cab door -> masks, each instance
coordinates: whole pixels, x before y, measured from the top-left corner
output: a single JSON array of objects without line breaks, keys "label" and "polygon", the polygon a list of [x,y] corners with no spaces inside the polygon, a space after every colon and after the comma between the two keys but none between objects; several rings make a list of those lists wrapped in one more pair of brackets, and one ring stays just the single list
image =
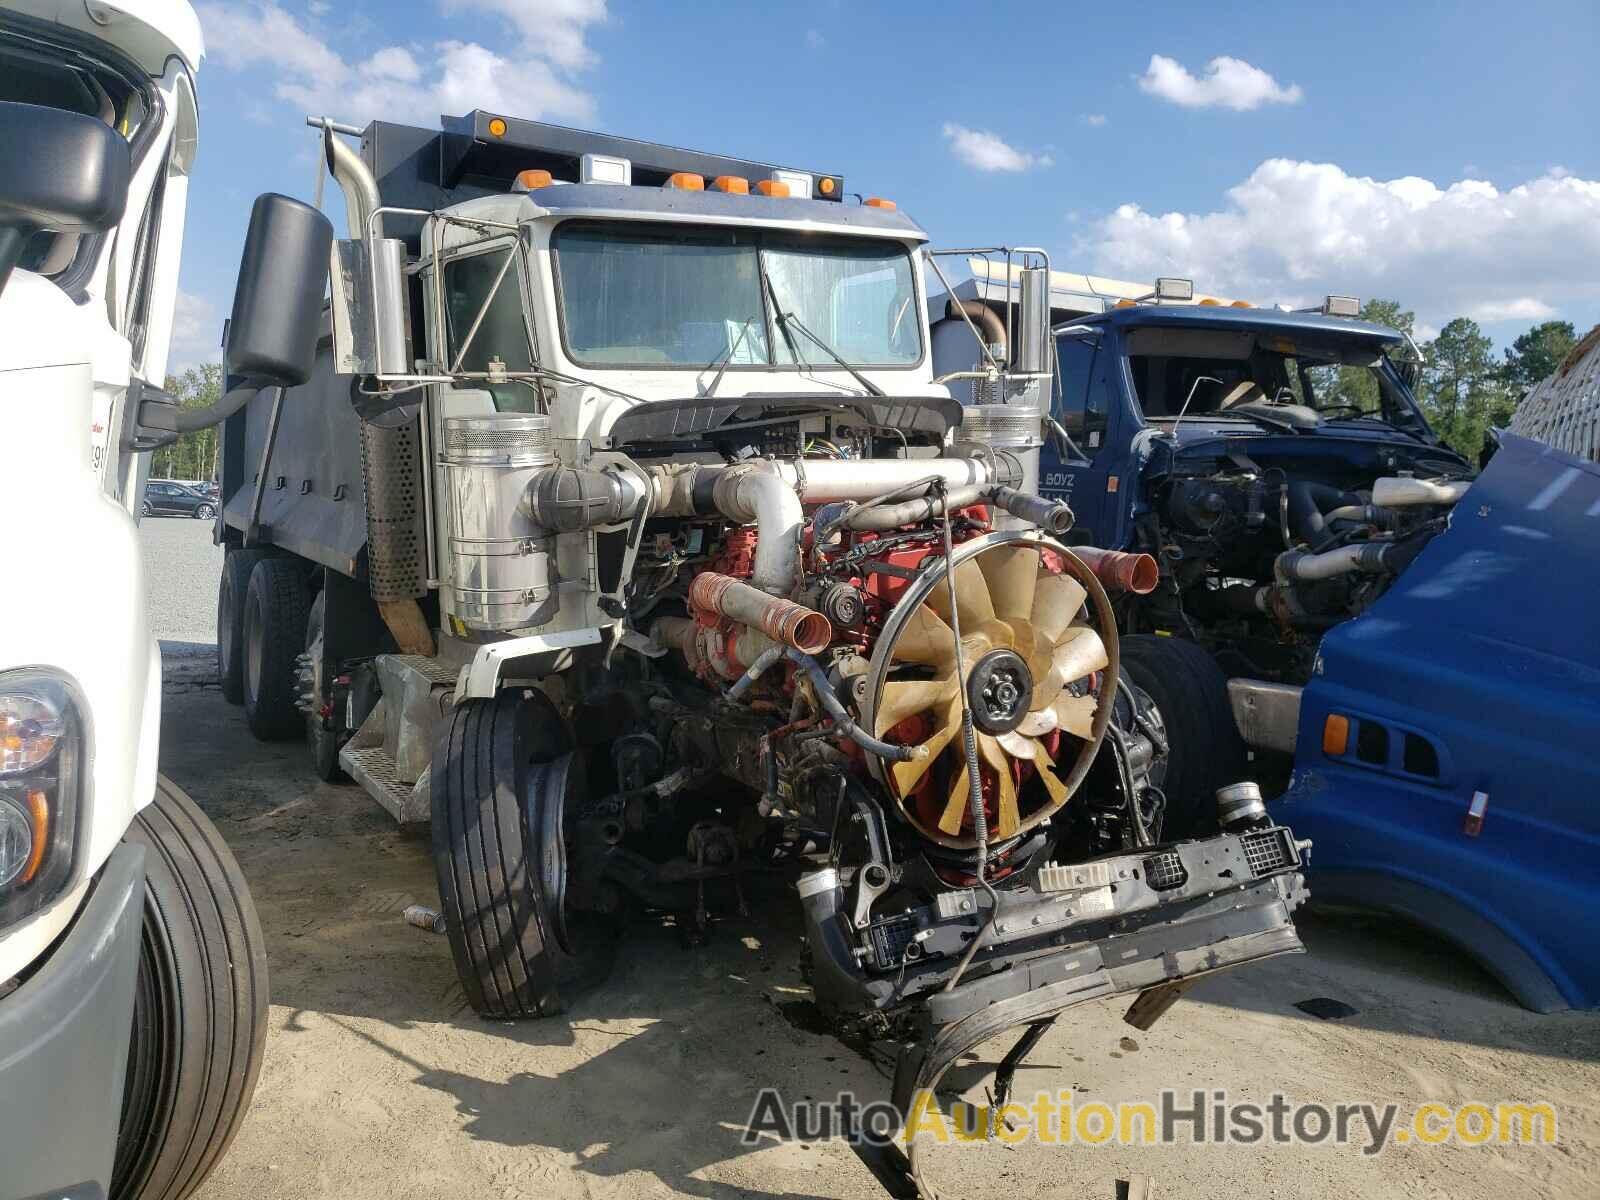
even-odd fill
[{"label": "cab door", "polygon": [[1116,545],[1121,532],[1119,497],[1111,480],[1117,477],[1121,458],[1111,448],[1117,360],[1115,355],[1104,348],[1106,334],[1093,327],[1069,327],[1056,334],[1059,381],[1050,415],[1070,438],[1070,443],[1053,431],[1040,454],[1040,494],[1071,504],[1076,517],[1076,540],[1109,547]]}]

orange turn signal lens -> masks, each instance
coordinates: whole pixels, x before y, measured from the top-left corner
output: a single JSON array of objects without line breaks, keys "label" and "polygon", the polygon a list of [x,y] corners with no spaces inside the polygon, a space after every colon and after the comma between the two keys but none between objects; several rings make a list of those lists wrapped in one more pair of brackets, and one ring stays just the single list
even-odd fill
[{"label": "orange turn signal lens", "polygon": [[1248,309],[1254,307],[1250,302],[1242,300],[1236,300],[1231,303],[1230,307]]},{"label": "orange turn signal lens", "polygon": [[1330,714],[1326,719],[1323,732],[1322,745],[1324,753],[1330,756],[1341,756],[1345,754],[1349,745],[1350,721],[1348,717],[1337,714]]},{"label": "orange turn signal lens", "polygon": [[1136,303],[1133,299],[1124,298],[1117,301],[1114,307],[1119,309],[1126,308],[1135,307]]},{"label": "orange turn signal lens", "polygon": [[894,201],[878,197],[869,197],[863,202],[865,206],[872,207],[888,211],[894,211],[898,208]]},{"label": "orange turn signal lens", "polygon": [[513,184],[513,190],[530,191],[551,186],[553,182],[553,177],[549,171],[540,169],[527,169],[518,173]]},{"label": "orange turn signal lens", "polygon": [[664,185],[665,187],[679,190],[698,191],[704,191],[705,185],[703,177],[697,174],[686,172],[678,172],[669,176]]},{"label": "orange turn signal lens", "polygon": [[44,859],[50,832],[50,810],[45,792],[35,790],[27,793],[26,800],[33,836],[31,849],[21,872],[16,878],[17,883],[26,884],[35,877]]},{"label": "orange turn signal lens", "polygon": [[756,192],[763,196],[775,198],[790,198],[791,192],[788,184],[780,181],[764,180],[758,182],[755,186]]},{"label": "orange turn signal lens", "polygon": [[818,182],[818,191],[823,195],[832,195],[836,187],[835,180],[825,177]]},{"label": "orange turn signal lens", "polygon": [[1212,297],[1205,297],[1196,302],[1200,306],[1209,306],[1213,307],[1220,306],[1220,302],[1216,299]]},{"label": "orange turn signal lens", "polygon": [[715,190],[731,194],[747,195],[749,191],[749,183],[745,178],[725,175],[716,177],[713,181],[711,187]]},{"label": "orange turn signal lens", "polygon": [[503,118],[495,117],[488,122],[488,132],[495,137],[504,137],[507,131],[507,123]]}]

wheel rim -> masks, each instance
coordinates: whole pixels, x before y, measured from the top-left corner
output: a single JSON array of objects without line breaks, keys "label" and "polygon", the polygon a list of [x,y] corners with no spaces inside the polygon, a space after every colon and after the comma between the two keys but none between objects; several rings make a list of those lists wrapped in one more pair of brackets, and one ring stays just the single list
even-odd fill
[{"label": "wheel rim", "polygon": [[263,671],[264,641],[260,621],[252,606],[247,603],[245,615],[245,670],[247,699],[258,698],[260,683]]},{"label": "wheel rim", "polygon": [[535,882],[553,933],[562,949],[569,954],[575,954],[566,918],[566,897],[568,869],[564,830],[564,812],[576,793],[575,753],[569,752],[549,762],[533,764],[528,768],[524,790],[524,822],[535,871]]}]

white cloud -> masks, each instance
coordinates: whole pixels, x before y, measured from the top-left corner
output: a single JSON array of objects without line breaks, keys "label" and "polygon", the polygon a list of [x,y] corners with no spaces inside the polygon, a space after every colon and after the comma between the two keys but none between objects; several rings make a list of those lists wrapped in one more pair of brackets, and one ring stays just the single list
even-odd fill
[{"label": "white cloud", "polygon": [[276,73],[275,96],[305,113],[330,116],[359,125],[375,118],[434,125],[442,114],[457,115],[479,108],[512,112],[519,116],[589,120],[593,115],[593,100],[568,74],[595,61],[583,38],[587,26],[605,17],[604,0],[442,0],[450,11],[477,9],[509,20],[518,35],[505,54],[476,43],[450,39],[425,46],[381,45],[363,59],[346,59],[276,3],[217,0],[199,7],[210,53],[226,67],[268,67]]},{"label": "white cloud", "polygon": [[1054,161],[1048,154],[1037,154],[1020,150],[1010,145],[997,135],[988,131],[971,129],[952,123],[943,125],[943,134],[956,158],[968,166],[983,172],[1021,172],[1037,167],[1051,167]]},{"label": "white cloud", "polygon": [[1541,319],[1574,308],[1591,311],[1600,297],[1593,264],[1600,259],[1600,181],[1548,174],[1502,191],[1484,180],[1461,180],[1441,186],[1416,176],[1386,180],[1350,175],[1335,164],[1269,159],[1228,192],[1214,211],[1152,213],[1131,202],[1090,223],[1074,245],[1074,257],[1100,273],[1139,281],[1170,273],[1193,277],[1201,289],[1263,303],[1309,304],[1328,292],[1393,297],[1434,327],[1464,313],[1485,320]]},{"label": "white cloud", "polygon": [[168,362],[168,373],[176,374],[199,363],[220,361],[221,322],[215,307],[206,297],[180,290],[176,294]]},{"label": "white cloud", "polygon": [[1240,59],[1224,56],[1212,58],[1198,78],[1175,59],[1157,54],[1152,56],[1146,72],[1136,78],[1140,88],[1147,93],[1188,108],[1223,107],[1239,111],[1251,110],[1268,103],[1296,104],[1304,97],[1297,84],[1282,85],[1268,72]]},{"label": "white cloud", "polygon": [[1519,320],[1532,322],[1546,320],[1555,316],[1557,310],[1548,304],[1532,296],[1522,296],[1478,302],[1466,310],[1465,315],[1479,322],[1491,322]]},{"label": "white cloud", "polygon": [[1106,125],[1108,120],[1107,115],[1100,113],[1090,113],[1083,115],[1081,119],[1083,123],[1091,127],[1102,127]]},{"label": "white cloud", "polygon": [[808,48],[814,50],[818,50],[824,47],[826,43],[825,36],[815,29],[808,29],[804,36],[805,43]]}]

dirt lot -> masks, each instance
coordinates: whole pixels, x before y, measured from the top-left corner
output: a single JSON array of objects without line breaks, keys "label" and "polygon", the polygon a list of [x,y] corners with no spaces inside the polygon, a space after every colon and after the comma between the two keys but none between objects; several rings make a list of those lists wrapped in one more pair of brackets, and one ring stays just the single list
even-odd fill
[{"label": "dirt lot", "polygon": [[[403,924],[402,907],[435,895],[425,838],[403,834],[355,787],[318,784],[299,745],[259,746],[207,682],[210,659],[188,657],[169,666],[162,766],[216,818],[249,876],[269,943],[273,1001],[267,1057],[253,1107],[231,1152],[202,1193],[208,1200],[383,1196],[849,1198],[883,1195],[844,1144],[739,1144],[756,1090],[773,1084],[794,1100],[850,1089],[863,1100],[885,1096],[889,1085],[875,1064],[806,1026],[791,898],[756,896],[751,919],[722,921],[708,946],[687,950],[667,923],[631,927],[607,979],[560,1020],[521,1025],[483,1023],[462,1003],[445,939]],[[1219,1089],[1264,1104],[1275,1089],[1298,1101],[1549,1101],[1561,1116],[1555,1147],[1394,1146],[1370,1158],[1354,1148],[954,1146],[936,1151],[934,1173],[951,1196],[1112,1197],[1115,1179],[1152,1175],[1155,1197],[1447,1197],[1456,1200],[1594,1196],[1600,1160],[1600,1014],[1528,1015],[1461,956],[1375,918],[1309,917],[1301,925],[1311,952],[1203,983],[1148,1034],[1129,1030],[1116,1007],[1091,1007],[1061,1020],[1018,1077],[1018,1093],[1070,1090],[1077,1102],[1153,1099],[1161,1087]],[[1314,1020],[1292,1006],[1313,996],[1341,1000],[1358,1011],[1340,1020]],[[988,1045],[983,1057],[992,1064],[1006,1046]]]}]

